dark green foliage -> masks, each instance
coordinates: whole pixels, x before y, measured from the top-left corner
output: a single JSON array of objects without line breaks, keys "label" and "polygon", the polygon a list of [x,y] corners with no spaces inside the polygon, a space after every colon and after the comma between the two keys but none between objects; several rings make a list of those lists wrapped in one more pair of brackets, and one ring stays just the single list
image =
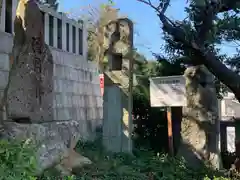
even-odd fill
[{"label": "dark green foliage", "polygon": [[[36,177],[37,169],[37,161],[35,155],[35,148],[31,142],[29,138],[28,140],[20,142],[16,140],[15,141],[11,141],[1,140],[0,143],[0,180],[56,180],[57,176],[59,176],[59,172],[55,172],[51,170],[50,174],[49,172],[48,172],[41,177]],[[60,179],[67,180],[75,180],[73,176],[70,176],[66,177]]]},{"label": "dark green foliage", "polygon": [[29,140],[22,142],[1,140],[0,143],[0,180],[35,180],[34,174],[36,173],[36,161],[35,157],[34,150],[29,141]]},{"label": "dark green foliage", "polygon": [[240,35],[239,28],[240,20],[239,13],[238,11],[235,11],[231,12],[224,12],[221,17],[217,17],[216,22],[216,27],[217,43],[222,43],[220,42],[226,41],[230,42],[233,41],[240,40]]},{"label": "dark green foliage", "polygon": [[187,58],[183,56],[179,57],[175,57],[169,58],[168,59],[158,54],[155,54],[155,56],[157,60],[158,64],[157,69],[157,76],[168,76],[183,75],[187,65],[189,61],[188,58]]},{"label": "dark green foliage", "polygon": [[93,162],[93,164],[74,171],[77,179],[86,180],[93,180],[91,179],[100,180],[159,180],[192,180],[193,178],[197,180],[230,180],[223,177],[218,177],[222,174],[205,168],[195,171],[193,170],[185,164],[184,160],[173,158],[163,154],[157,154],[150,151],[140,150],[134,150],[133,155],[122,153],[114,153],[106,152],[102,146],[101,140],[95,142],[79,143],[77,149],[81,154],[90,158]]},{"label": "dark green foliage", "polygon": [[[79,142],[76,148],[77,151],[84,156],[89,157],[93,162],[93,164],[77,169],[73,170],[74,175],[62,177],[59,173],[52,170],[50,170],[41,177],[34,177],[34,173],[36,172],[36,162],[32,147],[27,140],[21,143],[17,142],[0,141],[0,161],[1,165],[0,172],[0,179],[5,180],[55,180],[55,179],[72,180],[132,180],[190,180],[194,179],[199,180],[231,180],[222,175],[223,173],[213,171],[206,168],[199,169],[199,171],[195,171],[188,167],[184,161],[184,160],[173,158],[163,154],[158,154],[151,151],[141,150],[135,149],[132,155],[123,153],[113,153],[105,151],[101,144],[102,140],[100,139],[94,142]],[[240,179],[236,177],[236,178],[230,178],[234,180]]]},{"label": "dark green foliage", "polygon": [[232,165],[233,163],[234,165],[234,161],[235,161],[237,157],[236,158],[236,153],[224,152],[221,153],[222,161],[223,165],[225,169],[230,169]]},{"label": "dark green foliage", "polygon": [[146,147],[158,152],[165,151],[167,150],[167,141],[168,143],[167,134],[167,122],[165,112],[158,108],[150,108],[149,94],[148,90],[141,86],[134,90],[133,106],[134,122],[133,120],[134,126],[134,143],[136,147],[140,147],[144,146],[146,149]]},{"label": "dark green foliage", "polygon": [[[185,11],[187,15],[185,19],[181,21],[176,21],[170,20],[173,25],[178,29],[172,31],[163,27],[163,31],[165,43],[165,49],[164,53],[166,53],[169,59],[180,59],[184,58],[184,65],[197,65],[202,63],[206,65],[207,63],[202,61],[204,57],[197,51],[193,50],[192,43],[195,42],[205,53],[209,52],[213,52],[214,59],[221,61],[224,65],[228,65],[233,71],[239,73],[240,64],[239,61],[239,42],[240,38],[239,27],[240,22],[239,11],[239,2],[234,0],[218,1],[212,1],[192,0],[185,4]],[[226,85],[221,84],[217,78],[224,79],[220,78],[221,73],[217,74],[213,73],[216,77],[216,88],[219,93],[220,97],[222,92],[229,90],[226,86],[231,87],[232,84],[237,84],[237,82],[228,84],[227,80],[224,82]],[[230,46],[236,48],[237,53],[233,57],[228,54],[221,54],[219,47],[222,46],[226,46],[226,42]],[[228,4],[229,7],[221,10],[215,8],[214,6],[218,4],[221,6]],[[160,7],[162,1],[158,1],[160,5],[155,7]],[[213,72],[213,65],[209,70]],[[157,15],[160,17],[160,13]],[[165,23],[162,21],[163,25]]]},{"label": "dark green foliage", "polygon": [[[213,22],[208,25],[210,27],[207,27],[207,18],[210,18],[204,15],[212,8],[214,8],[209,6],[206,10],[205,7],[205,3],[208,1],[191,0],[189,4],[185,9],[187,16],[183,21],[173,21],[180,28],[184,30],[184,39],[190,42],[195,42],[199,44],[205,48],[205,50],[212,51],[216,57],[216,59],[220,61],[229,67],[237,73],[239,73],[240,65],[239,61],[240,57],[239,51],[240,29],[239,4],[238,2],[235,4],[236,0],[231,2],[235,5],[230,8],[213,16]],[[188,46],[186,42],[180,41],[172,36],[163,30],[164,34],[165,46],[165,53],[167,53],[168,57],[178,59],[183,57],[188,60],[184,63],[192,65],[198,64],[202,62],[201,58],[204,58],[197,54]],[[234,48],[235,46],[237,53],[233,57],[228,54],[221,54],[219,46],[224,46],[228,45]],[[219,81],[216,77],[216,88],[220,98],[222,97],[222,93],[229,90],[226,86],[219,82]],[[203,21],[205,22],[204,27],[202,27]],[[199,34],[203,34],[206,36],[199,36]],[[203,33],[200,32],[206,30],[208,31]],[[223,2],[226,3],[227,1]]]}]

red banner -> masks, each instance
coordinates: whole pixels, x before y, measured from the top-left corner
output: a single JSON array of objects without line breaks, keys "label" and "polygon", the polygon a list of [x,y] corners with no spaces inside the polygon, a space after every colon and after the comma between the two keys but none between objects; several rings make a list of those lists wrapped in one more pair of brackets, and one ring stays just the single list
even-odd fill
[{"label": "red banner", "polygon": [[104,75],[102,74],[99,75],[100,81],[100,85],[101,93],[103,96],[104,88]]},{"label": "red banner", "polygon": [[104,88],[104,78],[102,77],[100,77],[100,88]]}]

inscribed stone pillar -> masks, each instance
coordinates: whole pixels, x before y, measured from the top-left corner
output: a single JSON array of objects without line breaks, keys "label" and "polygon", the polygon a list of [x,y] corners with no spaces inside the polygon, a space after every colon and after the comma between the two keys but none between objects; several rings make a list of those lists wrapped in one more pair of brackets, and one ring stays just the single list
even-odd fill
[{"label": "inscribed stone pillar", "polygon": [[52,120],[52,109],[53,97],[52,93],[53,89],[53,62],[50,50],[44,42],[42,15],[36,3],[31,0],[20,0],[18,5],[16,17],[14,23],[14,30],[15,34],[14,38],[13,55],[14,61],[9,73],[9,80],[4,95],[7,114],[9,119],[28,119],[31,121],[47,121]]}]

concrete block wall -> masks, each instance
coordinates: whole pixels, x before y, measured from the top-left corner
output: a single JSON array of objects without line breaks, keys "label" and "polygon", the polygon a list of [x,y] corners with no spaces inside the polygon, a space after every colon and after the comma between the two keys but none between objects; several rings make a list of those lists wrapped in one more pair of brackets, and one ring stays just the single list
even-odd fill
[{"label": "concrete block wall", "polygon": [[97,66],[93,63],[84,60],[82,56],[75,55],[71,53],[67,53],[57,49],[52,48],[52,53],[54,61],[54,95],[55,93],[54,102],[54,119],[59,120],[71,120],[78,121],[81,125],[81,135],[83,139],[93,139],[95,136],[95,132],[97,127],[102,125],[103,111],[103,100],[100,92],[99,77],[97,70]]},{"label": "concrete block wall", "polygon": [[4,53],[0,53],[0,101],[3,96],[4,89],[6,86],[8,81],[9,61],[9,55]]},{"label": "concrete block wall", "polygon": [[12,35],[4,32],[3,33],[0,29],[0,99],[2,98],[5,87],[7,84],[8,80],[8,76],[10,64],[10,54],[12,50],[13,39]]}]

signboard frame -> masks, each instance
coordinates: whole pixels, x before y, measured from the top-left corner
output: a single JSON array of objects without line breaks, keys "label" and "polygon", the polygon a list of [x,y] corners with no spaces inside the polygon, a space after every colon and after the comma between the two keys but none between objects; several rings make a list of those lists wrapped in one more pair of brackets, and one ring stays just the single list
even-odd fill
[{"label": "signboard frame", "polygon": [[[168,132],[168,137],[169,151],[170,155],[174,155],[173,137],[172,120],[172,107],[176,107],[185,106],[187,105],[186,95],[185,82],[185,78],[182,74],[181,76],[171,76],[153,77],[149,79],[150,83],[150,95],[151,107],[165,107],[167,108],[167,112]],[[164,94],[164,92],[168,94],[167,91],[170,90],[170,92],[168,96],[162,98],[162,101],[160,98],[160,102],[156,102],[159,100],[155,100],[158,96],[158,92],[160,92],[160,96]],[[172,101],[170,101],[174,96],[174,92],[176,97],[180,96],[180,102]],[[173,84],[176,85],[180,85],[180,90],[179,88],[174,90],[171,85]],[[156,86],[157,82],[161,82],[159,86]],[[163,87],[166,86],[165,88]],[[176,93],[178,92],[179,94]]]},{"label": "signboard frame", "polygon": [[149,79],[150,83],[150,97],[151,107],[177,107],[186,106],[187,104],[186,96],[185,81],[185,77],[181,75],[179,76],[170,76],[154,77]]}]

